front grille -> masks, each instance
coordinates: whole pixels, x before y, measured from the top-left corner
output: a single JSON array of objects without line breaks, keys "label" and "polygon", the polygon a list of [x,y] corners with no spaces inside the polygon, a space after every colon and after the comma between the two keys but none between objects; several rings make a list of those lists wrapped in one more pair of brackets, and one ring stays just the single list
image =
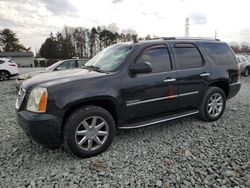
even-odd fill
[{"label": "front grille", "polygon": [[25,89],[24,89],[20,87],[20,89],[19,89],[16,101],[16,106],[15,104],[17,110],[18,109],[20,108],[23,101],[26,93]]}]

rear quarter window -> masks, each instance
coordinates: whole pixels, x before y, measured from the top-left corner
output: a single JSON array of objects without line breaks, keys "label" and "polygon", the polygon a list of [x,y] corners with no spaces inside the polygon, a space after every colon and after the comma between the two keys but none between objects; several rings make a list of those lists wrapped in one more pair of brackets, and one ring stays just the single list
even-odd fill
[{"label": "rear quarter window", "polygon": [[5,62],[1,60],[0,59],[0,64],[3,64]]},{"label": "rear quarter window", "polygon": [[224,65],[235,64],[237,63],[234,55],[232,51],[228,45],[221,43],[204,43],[203,46],[206,52],[208,57],[217,65]]}]

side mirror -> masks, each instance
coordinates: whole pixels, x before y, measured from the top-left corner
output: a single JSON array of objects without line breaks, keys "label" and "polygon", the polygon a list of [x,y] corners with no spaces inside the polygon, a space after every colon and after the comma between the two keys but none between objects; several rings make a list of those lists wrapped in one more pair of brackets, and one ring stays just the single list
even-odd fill
[{"label": "side mirror", "polygon": [[152,72],[152,67],[151,63],[147,62],[142,62],[144,63],[139,63],[135,64],[131,69],[130,67],[130,71],[134,74],[143,73],[148,73]]}]

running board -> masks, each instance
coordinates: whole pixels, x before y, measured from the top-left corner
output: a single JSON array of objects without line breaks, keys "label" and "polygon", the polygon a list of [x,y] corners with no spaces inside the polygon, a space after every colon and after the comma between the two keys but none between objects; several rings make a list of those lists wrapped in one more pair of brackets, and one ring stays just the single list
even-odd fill
[{"label": "running board", "polygon": [[172,120],[177,119],[188,116],[195,115],[193,114],[197,114],[200,112],[196,110],[193,110],[189,111],[181,113],[176,114],[163,117],[155,119],[149,120],[142,122],[125,125],[124,127],[119,127],[119,129],[131,129],[144,127],[155,124],[166,122]]}]

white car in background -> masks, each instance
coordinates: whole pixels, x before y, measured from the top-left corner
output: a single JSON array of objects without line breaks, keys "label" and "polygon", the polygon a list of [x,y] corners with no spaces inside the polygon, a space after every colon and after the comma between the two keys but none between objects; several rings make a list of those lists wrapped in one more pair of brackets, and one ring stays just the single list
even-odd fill
[{"label": "white car in background", "polygon": [[0,58],[0,81],[4,81],[10,79],[8,78],[13,77],[19,75],[18,67],[17,64],[10,59],[6,58]]},{"label": "white car in background", "polygon": [[37,71],[29,72],[30,73],[21,74],[17,79],[15,85],[18,90],[19,88],[23,81],[24,81],[36,75],[43,73],[56,71],[72,69],[78,68],[82,68],[82,66],[90,59],[67,59],[65,60],[61,60],[53,64],[45,69]]}]

